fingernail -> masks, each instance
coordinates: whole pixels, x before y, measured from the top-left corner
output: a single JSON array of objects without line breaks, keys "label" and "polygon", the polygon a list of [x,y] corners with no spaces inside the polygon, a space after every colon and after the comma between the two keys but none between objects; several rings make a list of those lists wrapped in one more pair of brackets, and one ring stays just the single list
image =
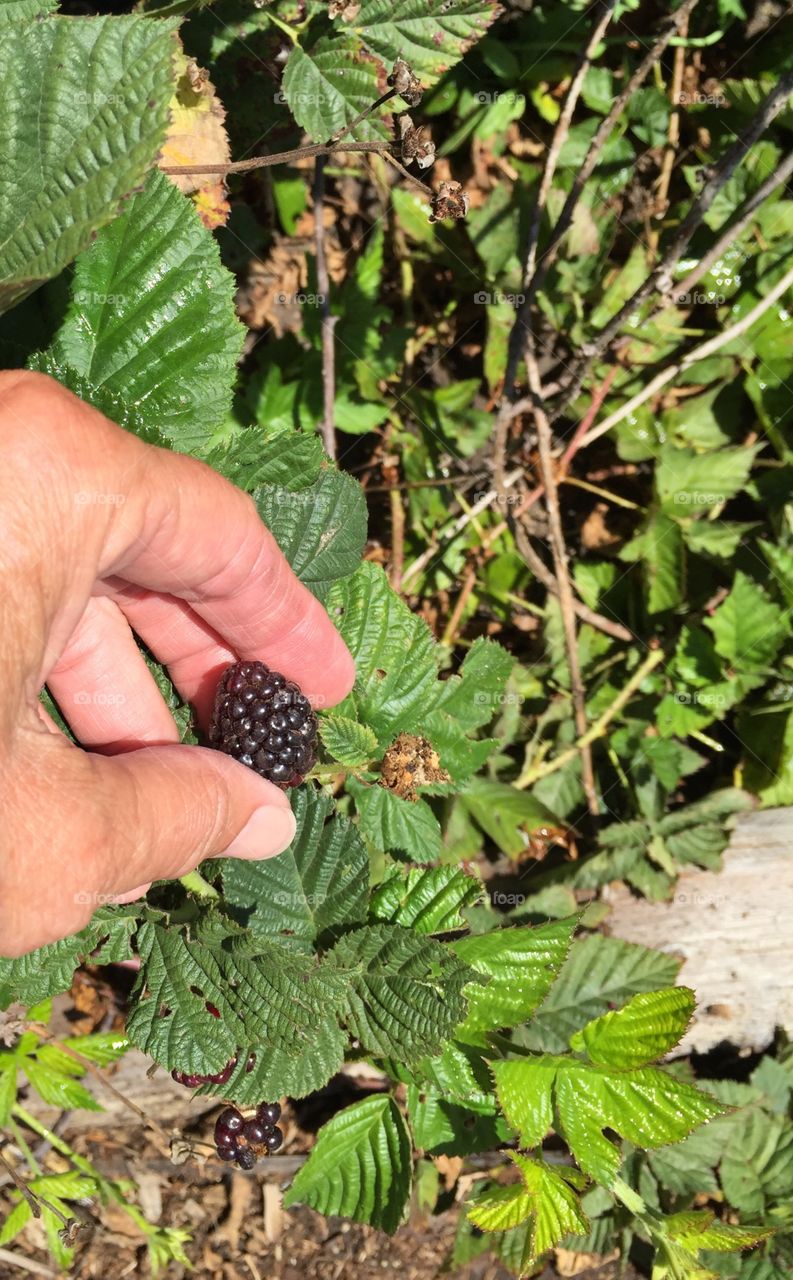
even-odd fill
[{"label": "fingernail", "polygon": [[266,806],[255,810],[244,827],[221,855],[251,859],[262,859],[278,855],[288,848],[295,836],[296,822],[291,809]]}]

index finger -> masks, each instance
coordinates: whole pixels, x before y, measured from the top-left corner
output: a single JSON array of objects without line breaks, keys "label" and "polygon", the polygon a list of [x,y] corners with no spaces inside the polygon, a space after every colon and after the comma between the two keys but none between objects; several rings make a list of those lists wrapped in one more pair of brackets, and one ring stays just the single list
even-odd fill
[{"label": "index finger", "polygon": [[[96,579],[118,577],[137,586],[185,600],[240,659],[263,659],[294,680],[321,705],[333,705],[350,692],[355,676],[353,659],[321,604],[296,577],[247,495],[198,460],[147,444],[114,424],[53,380],[40,374],[22,373],[5,381],[3,403],[15,425],[21,471],[40,480],[53,473],[40,509],[58,524],[61,542],[66,527],[73,553],[49,562],[56,581],[50,596],[63,602],[80,596],[93,563]],[[112,496],[113,502],[87,501],[85,495]],[[74,607],[80,613],[85,602],[78,600]]]}]

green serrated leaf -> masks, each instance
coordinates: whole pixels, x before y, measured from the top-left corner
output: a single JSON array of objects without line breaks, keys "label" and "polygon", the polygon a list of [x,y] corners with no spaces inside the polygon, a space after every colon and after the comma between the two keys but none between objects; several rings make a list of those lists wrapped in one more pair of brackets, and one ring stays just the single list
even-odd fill
[{"label": "green serrated leaf", "polygon": [[367,527],[366,505],[361,487],[350,475],[329,469],[321,472],[314,484],[298,492],[265,486],[253,494],[260,515],[276,539],[295,573],[318,598],[324,600],[332,584],[353,574],[360,563]]},{"label": "green serrated leaf", "polygon": [[562,1133],[581,1168],[599,1182],[609,1186],[618,1172],[621,1160],[620,1152],[602,1133],[608,1127],[635,1145],[646,1149],[681,1140],[700,1124],[721,1113],[721,1107],[709,1096],[654,1067],[645,1067],[622,1073],[605,1068],[577,1064],[562,1060],[564,1064],[560,1069],[555,1082],[554,1099]]},{"label": "green serrated leaf", "polygon": [[455,956],[449,947],[396,925],[377,924],[355,930],[343,937],[329,954],[347,984],[345,1021],[350,1031],[369,1052],[407,1062],[415,1061],[424,1055],[438,1053],[464,1015],[466,1006],[461,991],[471,976],[471,970]]},{"label": "green serrated leaf", "polygon": [[320,719],[319,731],[323,744],[334,759],[350,767],[360,766],[370,761],[378,752],[377,737],[369,727],[345,716],[332,714]]},{"label": "green serrated leaf", "polygon": [[623,1068],[637,1067],[656,1060],[671,1050],[683,1036],[695,1009],[696,999],[694,992],[684,987],[672,987],[637,994],[621,1009],[610,1011],[591,1021],[570,1038],[571,1049],[586,1053],[592,1062],[602,1065]]},{"label": "green serrated leaf", "polygon": [[107,913],[99,911],[88,926],[79,933],[37,949],[16,959],[0,959],[0,1009],[6,1009],[12,1000],[30,1006],[68,989],[75,970],[84,958],[88,956],[100,940],[113,927],[107,921]]},{"label": "green serrated leaf", "polygon": [[621,549],[620,558],[629,562],[642,562],[648,587],[647,608],[650,613],[664,612],[681,604],[683,584],[683,541],[679,524],[668,513],[655,511],[650,517],[642,530]]},{"label": "green serrated leaf", "polygon": [[373,892],[370,903],[370,915],[374,919],[407,927],[424,934],[443,933],[465,928],[466,921],[461,911],[481,899],[483,890],[480,882],[450,865],[424,869],[411,869],[405,873],[399,868],[394,868],[387,877]]},{"label": "green serrated leaf", "polygon": [[356,28],[367,48],[383,59],[389,67],[398,58],[405,59],[424,83],[431,86],[442,73],[457,63],[471,44],[479,40],[497,15],[498,7],[494,0],[449,0],[441,7],[429,12],[422,0],[363,0],[356,22]]},{"label": "green serrated leaf", "polygon": [[[229,1009],[224,974],[212,952],[199,941],[187,938],[182,931],[144,922],[137,932],[137,949],[143,963],[132,994],[134,1003],[127,1020],[126,1031],[131,1041],[168,1069],[207,1074],[219,1072],[232,1057],[237,1046],[245,1040],[244,1030]],[[207,1001],[219,1010],[222,1017],[215,1017],[206,1009]]]},{"label": "green serrated leaf", "polygon": [[77,1108],[97,1111],[102,1109],[100,1105],[82,1084],[72,1077],[54,1069],[39,1057],[26,1057],[22,1065],[30,1084],[45,1102],[62,1110]]},{"label": "green serrated leaf", "polygon": [[485,986],[475,986],[466,991],[469,1007],[468,1013],[458,1032],[464,1039],[479,1039],[484,1032],[505,1027],[514,1027],[528,1019],[545,998],[566,957],[577,922],[577,916],[538,927],[516,926],[458,940],[450,945],[459,958],[489,980]]},{"label": "green serrated leaf", "polygon": [[304,944],[312,943],[335,927],[365,921],[369,876],[368,856],[355,827],[348,819],[336,814],[331,797],[313,788],[302,787],[292,791],[291,801],[297,824],[296,835],[290,847],[276,859],[253,861],[230,859],[222,864],[223,887],[226,900],[237,908],[247,928],[261,935]]},{"label": "green serrated leaf", "polygon": [[[174,20],[154,22],[132,15],[85,18],[53,17],[28,25],[24,21],[6,22],[0,49],[0,112],[4,121],[0,186],[0,310],[6,310],[43,281],[56,275],[87,245],[93,232],[115,216],[123,198],[141,181],[164,139],[173,80]],[[32,3],[16,7],[20,18],[31,18]]]},{"label": "green serrated leaf", "polygon": [[506,1130],[500,1134],[494,1107],[490,1114],[475,1112],[445,1097],[439,1092],[424,1085],[419,1089],[416,1085],[408,1088],[407,1103],[414,1143],[416,1147],[430,1154],[460,1156],[496,1147],[508,1134]]},{"label": "green serrated leaf", "polygon": [[393,1100],[386,1095],[368,1098],[341,1111],[322,1127],[305,1165],[298,1172],[284,1199],[285,1208],[303,1202],[325,1215],[343,1215],[393,1233],[400,1224],[409,1195],[412,1175],[411,1142],[403,1119]]},{"label": "green serrated leaf", "polygon": [[[285,69],[282,84],[284,97],[297,122],[315,142],[325,142],[375,101],[379,93],[376,63],[358,57],[359,44],[351,35],[332,38],[322,36],[307,48],[297,45],[291,50]],[[351,136],[360,141],[385,136],[385,129],[374,118],[357,125]]]},{"label": "green serrated leaf", "polygon": [[217,445],[206,454],[205,459],[214,469],[248,493],[263,485],[294,491],[301,490],[315,483],[321,471],[324,454],[319,437],[308,433],[286,430],[267,436],[260,428],[252,427],[234,433],[230,441]]},{"label": "green serrated leaf", "polygon": [[747,668],[768,666],[774,659],[787,634],[784,614],[780,607],[771,601],[763,589],[742,573],[737,572],[730,593],[711,617],[705,619],[705,624],[713,633],[716,651],[732,666],[740,671]]},{"label": "green serrated leaf", "polygon": [[793,1126],[783,1117],[770,1115],[759,1110],[747,1110],[731,1132],[731,1138],[720,1164],[719,1173],[723,1190],[730,1204],[744,1213],[761,1216],[767,1212],[769,1204],[778,1200],[790,1203],[793,1199]]},{"label": "green serrated leaf", "polygon": [[669,515],[679,518],[695,516],[722,504],[746,485],[757,448],[744,446],[700,453],[668,443],[663,446],[656,470],[656,487],[663,510]]},{"label": "green serrated leaf", "polygon": [[589,1221],[579,1203],[574,1190],[561,1171],[556,1171],[543,1161],[532,1160],[517,1153],[509,1153],[521,1172],[522,1183],[520,1187],[498,1188],[479,1197],[468,1213],[469,1220],[484,1231],[504,1231],[528,1222],[530,1226],[520,1261],[521,1270],[529,1268],[533,1262],[569,1234],[582,1234],[589,1230]]},{"label": "green serrated leaf", "polygon": [[398,850],[404,851],[412,861],[426,863],[439,857],[442,849],[442,837],[440,825],[429,804],[421,798],[409,802],[381,785],[369,785],[348,778],[347,789],[355,800],[361,832],[375,847],[383,852]]},{"label": "green serrated leaf", "polygon": [[478,776],[470,781],[460,796],[460,802],[493,841],[501,851],[511,857],[517,857],[526,851],[531,833],[544,825],[555,825],[555,816],[538,800],[528,792],[520,790],[508,784]]},{"label": "green serrated leaf", "polygon": [[607,1011],[611,1005],[621,1005],[634,994],[673,984],[681,962],[673,956],[600,934],[593,934],[573,942],[568,958],[542,1006],[520,1036],[521,1043],[532,1049],[555,1053],[565,1051],[573,1034],[585,1021]]},{"label": "green serrated leaf", "polygon": [[52,356],[94,385],[133,405],[138,416],[158,429],[175,448],[192,451],[203,447],[229,412],[244,331],[233,310],[234,277],[221,265],[217,245],[190,202],[162,173],[150,172],[143,189],[128,201],[121,215],[99,234],[75,265],[71,306],[51,348]]},{"label": "green serrated leaf", "polygon": [[63,1044],[99,1066],[107,1066],[121,1058],[126,1052],[129,1047],[129,1042],[126,1036],[118,1032],[96,1032],[82,1036],[70,1037],[63,1040]]},{"label": "green serrated leaf", "polygon": [[[391,589],[382,568],[365,561],[351,577],[333,587],[326,601],[327,609],[356,661],[357,679],[352,697],[358,712],[357,718],[374,730],[384,750],[400,732],[410,732],[437,700],[437,650],[428,628]],[[338,711],[344,715],[347,703],[342,703]]]},{"label": "green serrated leaf", "polygon": [[519,694],[504,695],[504,687],[516,661],[502,646],[486,638],[478,637],[468,651],[459,672],[444,682],[439,708],[451,715],[467,730],[473,730],[487,724],[502,710],[507,696],[512,696],[516,702],[520,701]]}]

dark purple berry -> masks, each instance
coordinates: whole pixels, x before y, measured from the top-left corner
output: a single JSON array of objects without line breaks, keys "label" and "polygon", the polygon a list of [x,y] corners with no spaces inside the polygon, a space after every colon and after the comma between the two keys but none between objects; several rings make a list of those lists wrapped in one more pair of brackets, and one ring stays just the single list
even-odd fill
[{"label": "dark purple berry", "polygon": [[232,1134],[239,1134],[243,1130],[245,1122],[241,1113],[234,1108],[227,1108],[221,1113],[216,1123],[216,1129],[220,1128]]},{"label": "dark purple berry", "polygon": [[244,1136],[247,1141],[253,1145],[259,1145],[264,1142],[268,1131],[267,1127],[263,1125],[256,1119],[249,1119],[245,1124],[243,1131]]},{"label": "dark purple berry", "polygon": [[234,1147],[224,1148],[218,1148],[217,1153],[219,1159],[228,1162],[236,1161],[239,1155],[239,1151],[236,1145]]},{"label": "dark purple berry", "polygon": [[236,1161],[239,1167],[245,1170],[250,1170],[256,1165],[256,1157],[253,1151],[248,1147],[239,1150]]},{"label": "dark purple berry", "polygon": [[264,1140],[264,1144],[271,1153],[277,1151],[281,1146],[283,1142],[283,1132],[277,1127],[267,1133]]},{"label": "dark purple berry", "polygon": [[218,1084],[225,1084],[229,1079],[236,1064],[236,1058],[233,1058],[221,1071],[211,1076],[207,1077],[207,1082]]},{"label": "dark purple berry", "polygon": [[249,661],[236,663],[224,672],[218,685],[209,733],[210,744],[237,759],[283,789],[299,785],[314,763],[318,721],[308,701],[295,683],[276,672],[272,672],[261,662]]},{"label": "dark purple berry", "polygon": [[276,1102],[261,1102],[257,1109],[257,1118],[264,1126],[272,1126],[276,1124],[281,1115],[281,1106]]},{"label": "dark purple berry", "polygon": [[220,1119],[215,1124],[214,1136],[215,1142],[218,1147],[232,1147],[237,1145],[237,1134],[222,1126]]},{"label": "dark purple berry", "polygon": [[250,1073],[252,1071],[255,1064],[256,1056],[253,1052],[249,1054],[248,1060],[246,1066],[246,1073]]}]

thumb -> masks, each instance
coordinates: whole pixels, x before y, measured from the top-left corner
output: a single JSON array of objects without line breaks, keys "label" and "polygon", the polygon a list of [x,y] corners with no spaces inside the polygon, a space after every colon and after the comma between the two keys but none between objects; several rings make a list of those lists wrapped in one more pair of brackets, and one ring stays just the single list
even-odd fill
[{"label": "thumb", "polygon": [[47,731],[35,735],[35,762],[23,743],[3,781],[8,820],[0,840],[0,956],[18,955],[82,929],[98,906],[130,895],[153,880],[181,876],[211,855],[260,859],[284,852],[294,838],[295,822],[286,794],[251,770],[219,752],[204,748],[173,745],[143,748],[109,758],[86,753]]}]

